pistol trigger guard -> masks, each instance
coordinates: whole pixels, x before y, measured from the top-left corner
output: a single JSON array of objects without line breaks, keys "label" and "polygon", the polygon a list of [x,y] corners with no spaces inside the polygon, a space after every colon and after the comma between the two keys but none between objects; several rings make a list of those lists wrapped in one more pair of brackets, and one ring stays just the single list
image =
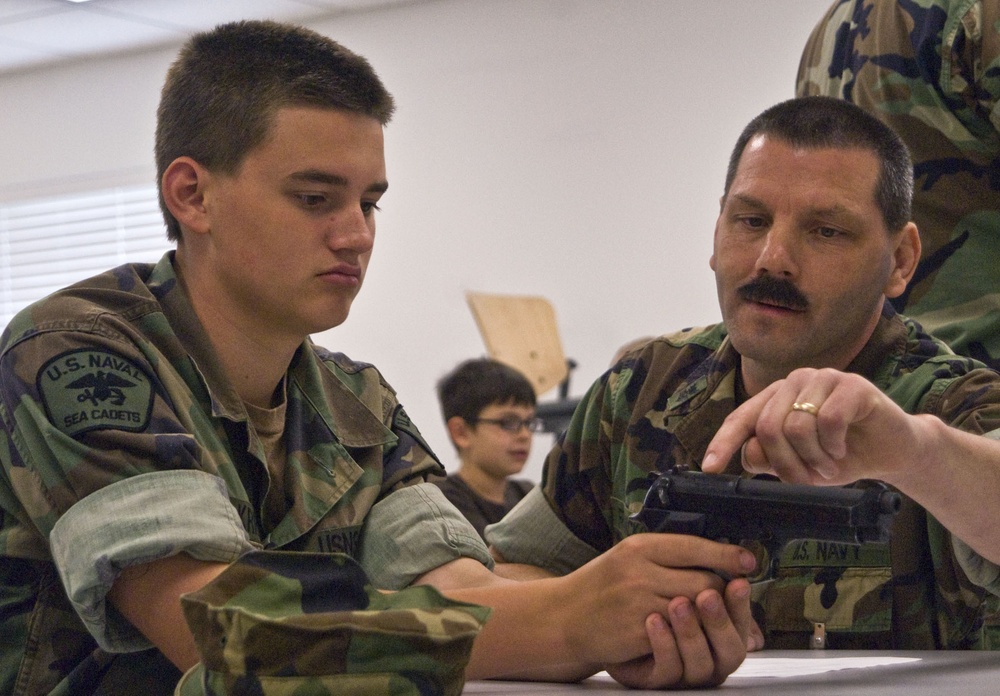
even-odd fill
[{"label": "pistol trigger guard", "polygon": [[686,512],[680,511],[668,511],[666,518],[657,531],[665,533],[694,535],[703,537],[705,535],[706,521],[706,515],[701,513]]}]

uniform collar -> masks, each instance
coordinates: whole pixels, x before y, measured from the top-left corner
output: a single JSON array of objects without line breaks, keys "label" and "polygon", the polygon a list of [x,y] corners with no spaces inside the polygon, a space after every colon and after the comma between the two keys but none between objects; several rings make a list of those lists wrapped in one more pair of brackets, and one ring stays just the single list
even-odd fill
[{"label": "uniform collar", "polygon": [[877,378],[879,370],[888,355],[901,353],[905,348],[908,338],[908,329],[887,299],[883,305],[882,313],[871,336],[858,354],[847,367],[844,371],[858,374],[874,382],[881,388],[885,386],[878,383]]},{"label": "uniform collar", "polygon": [[[719,388],[727,390],[725,397],[737,399],[741,395],[746,396],[739,387],[738,373],[741,357],[733,346],[724,326],[720,324],[696,340],[691,341],[715,350],[692,374],[681,388],[672,394],[668,401],[668,409],[672,410],[697,408],[704,398],[716,398],[724,395],[716,393]],[[872,381],[887,355],[901,351],[906,344],[908,329],[887,300],[883,304],[881,315],[869,339],[844,371],[858,374]]]},{"label": "uniform collar", "polygon": [[[672,429],[678,439],[689,452],[702,456],[721,421],[706,424],[706,418],[715,419],[708,411],[702,413],[702,407],[711,402],[728,402],[736,407],[745,396],[738,379],[741,357],[733,346],[723,325],[719,325],[701,334],[696,342],[703,347],[713,351],[698,365],[680,387],[670,394],[662,420],[675,419]],[[878,384],[878,373],[887,356],[904,351],[908,333],[907,327],[889,303],[885,302],[879,319],[869,339],[845,370],[862,376]]]},{"label": "uniform collar", "polygon": [[332,365],[320,358],[310,339],[306,339],[295,355],[289,369],[290,389],[296,390],[333,432],[339,442],[347,447],[365,447],[389,444],[396,440],[396,436],[383,423],[379,415],[373,412],[337,375]]},{"label": "uniform collar", "polygon": [[210,397],[213,416],[224,418],[234,421],[246,421],[247,417],[242,401],[223,370],[209,338],[196,314],[188,296],[177,276],[174,264],[175,251],[169,251],[157,263],[148,281],[150,291],[157,296],[163,311],[176,336],[189,355]]},{"label": "uniform collar", "polygon": [[[311,341],[308,337],[297,350],[288,370],[289,386],[288,398],[294,398],[300,394],[305,406],[314,409],[338,441],[348,447],[362,447],[386,444],[396,438],[376,414],[369,410],[319,358]],[[245,423],[248,419],[242,400],[224,372],[207,334],[196,314],[188,296],[178,279],[174,265],[174,251],[169,251],[156,263],[149,280],[150,290],[157,296],[164,313],[178,339],[187,351],[211,400],[211,408],[214,416]]]}]

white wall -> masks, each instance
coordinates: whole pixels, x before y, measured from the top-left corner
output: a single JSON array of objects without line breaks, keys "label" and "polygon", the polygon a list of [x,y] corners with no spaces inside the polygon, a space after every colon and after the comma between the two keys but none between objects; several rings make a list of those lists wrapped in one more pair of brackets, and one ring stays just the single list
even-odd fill
[{"label": "white wall", "polygon": [[[616,348],[631,338],[719,320],[713,278],[708,266],[713,228],[729,150],[745,123],[767,106],[792,96],[799,54],[807,35],[832,0],[445,0],[321,21],[310,25],[369,58],[397,99],[398,113],[386,131],[390,190],[383,199],[376,249],[365,286],[346,324],[320,335],[317,342],[379,366],[446,465],[455,465],[432,392],[437,379],[458,361],[486,352],[463,296],[466,290],[547,296],[555,305],[565,351],[578,362],[570,393],[579,395],[605,368]],[[151,179],[154,112],[163,75],[177,47],[0,77],[0,200]],[[525,474],[537,479],[551,436],[540,436]]]}]

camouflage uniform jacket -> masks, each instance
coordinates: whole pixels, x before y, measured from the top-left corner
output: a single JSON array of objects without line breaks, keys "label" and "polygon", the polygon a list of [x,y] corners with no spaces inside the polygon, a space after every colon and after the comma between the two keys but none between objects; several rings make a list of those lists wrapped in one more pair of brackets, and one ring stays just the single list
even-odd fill
[{"label": "camouflage uniform jacket", "polygon": [[871,112],[898,132],[912,153],[915,181],[913,216],[920,232],[923,246],[921,262],[908,291],[893,304],[960,353],[1000,368],[1000,2],[989,0],[837,0],[817,25],[805,48],[798,73],[797,92],[800,96],[817,94],[844,98]]},{"label": "camouflage uniform jacket", "polygon": [[60,291],[19,313],[0,338],[0,464],[0,693],[81,692],[66,675],[100,669],[110,653],[144,651],[151,644],[105,602],[105,594],[121,568],[185,551],[196,558],[229,563],[255,548],[322,553],[343,552],[357,559],[376,586],[399,589],[421,573],[464,554],[491,563],[480,537],[424,478],[444,472],[377,369],[304,342],[285,376],[285,516],[265,529],[261,509],[270,481],[263,449],[238,395],[227,381],[173,269],[171,251],[157,265],[125,265]]},{"label": "camouflage uniform jacket", "polygon": [[[640,529],[628,517],[641,509],[651,473],[679,465],[697,470],[711,439],[727,415],[745,398],[739,385],[739,356],[730,344],[723,324],[659,338],[628,354],[592,386],[577,409],[568,428],[546,460],[542,486],[536,489],[498,525],[487,528],[487,539],[507,561],[534,564],[562,574]],[[806,541],[787,546],[775,580],[754,585],[755,614],[771,648],[805,648],[816,624],[825,624],[828,647],[919,649],[980,647],[985,590],[969,581],[953,554],[950,534],[905,496],[903,509],[893,521],[891,544],[855,547]],[[955,356],[943,344],[922,333],[918,325],[897,315],[887,303],[873,336],[847,369],[868,378],[908,412],[934,414],[956,427],[978,433],[1000,427],[1000,376],[973,360]],[[735,458],[727,473],[743,472]],[[566,538],[555,539],[555,527],[566,530]]]}]

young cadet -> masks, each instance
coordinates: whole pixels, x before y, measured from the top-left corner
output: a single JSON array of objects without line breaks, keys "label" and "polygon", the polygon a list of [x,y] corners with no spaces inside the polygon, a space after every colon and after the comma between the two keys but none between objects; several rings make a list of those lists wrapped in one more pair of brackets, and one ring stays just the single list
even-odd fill
[{"label": "young cadet", "polygon": [[445,473],[377,369],[315,346],[308,336],[343,323],[363,282],[374,244],[376,209],[387,187],[382,135],[394,103],[367,61],[313,31],[267,22],[237,22],[192,37],[168,72],[157,116],[156,157],[160,199],[170,239],[177,245],[156,264],[127,264],[59,291],[17,314],[0,339],[0,636],[0,693],[171,693],[182,677],[181,693],[288,692],[301,687],[315,693],[459,693],[463,679],[507,675],[576,678],[605,667],[621,681],[638,686],[717,684],[743,661],[752,624],[747,580],[722,581],[714,570],[734,578],[755,565],[743,549],[691,537],[654,534],[618,548],[564,578],[515,584],[491,574],[492,560],[480,537],[427,478]]},{"label": "young cadet", "polygon": [[495,360],[484,358],[465,361],[440,380],[437,386],[438,396],[449,437],[458,454],[460,469],[443,480],[435,481],[449,501],[467,518],[481,535],[488,524],[496,523],[534,486],[530,480],[511,478],[521,472],[530,453],[533,435],[542,424],[535,416],[536,394],[529,380],[515,369]]},{"label": "young cadet", "polygon": [[[902,509],[892,522],[890,543],[827,552],[813,541],[788,546],[774,580],[755,586],[756,616],[769,648],[835,647],[918,649],[988,647],[983,625],[991,604],[983,586],[999,592],[1000,537],[988,512],[1000,506],[1000,443],[980,435],[1000,427],[1000,375],[969,358],[958,357],[885,301],[903,293],[920,255],[919,235],[909,218],[912,177],[907,148],[891,129],[853,104],[827,97],[808,97],[777,104],[750,122],[732,151],[711,256],[724,323],[661,337],[629,353],[591,387],[562,439],[548,456],[543,483],[486,535],[498,558],[560,574],[635,536],[629,516],[641,508],[651,473],[680,465],[713,473],[772,473],[787,481],[824,485],[847,484],[860,479],[881,479],[904,493]],[[528,570],[498,566],[497,572],[523,576]]]}]

